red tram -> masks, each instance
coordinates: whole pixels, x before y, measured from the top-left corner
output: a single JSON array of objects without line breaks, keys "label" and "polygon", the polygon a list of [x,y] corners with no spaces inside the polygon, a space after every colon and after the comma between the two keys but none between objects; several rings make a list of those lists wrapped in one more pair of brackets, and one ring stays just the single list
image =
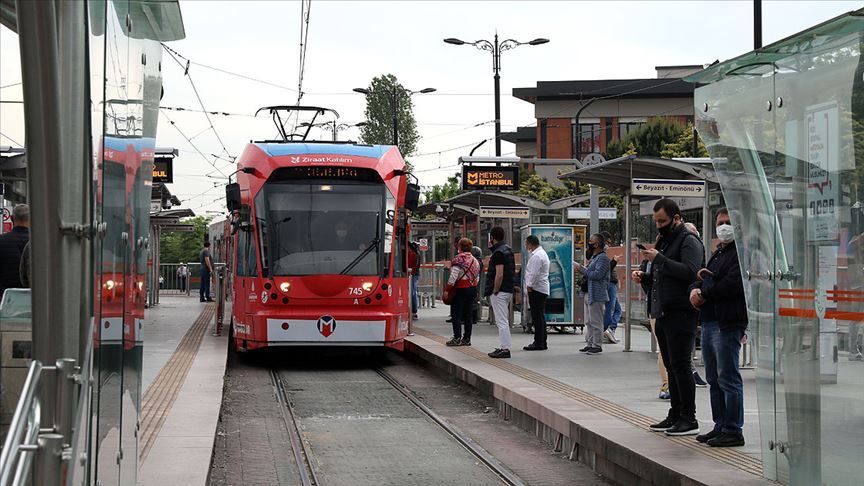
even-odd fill
[{"label": "red tram", "polygon": [[405,161],[396,147],[358,144],[278,141],[249,143],[238,161],[237,182],[226,186],[226,200],[233,217],[234,237],[232,334],[237,350],[245,351],[275,346],[307,345],[358,346],[385,346],[401,350],[408,331],[410,315],[409,279],[406,260],[408,240],[407,210],[415,210],[419,196],[419,186],[409,183]]}]

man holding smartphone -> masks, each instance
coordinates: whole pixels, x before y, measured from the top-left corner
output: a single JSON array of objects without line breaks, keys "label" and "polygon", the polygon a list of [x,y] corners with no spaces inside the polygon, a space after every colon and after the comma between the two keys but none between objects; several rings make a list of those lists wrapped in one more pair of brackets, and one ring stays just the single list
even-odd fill
[{"label": "man holding smartphone", "polygon": [[702,350],[706,376],[710,389],[710,399],[714,429],[696,437],[697,441],[713,447],[732,447],[743,446],[745,442],[742,431],[744,417],[743,382],[739,369],[739,356],[742,339],[748,325],[748,318],[741,272],[729,214],[726,208],[718,210],[715,222],[716,232],[720,243],[705,268],[698,272],[699,281],[693,284],[690,296],[691,304],[701,311],[700,316],[702,328]]},{"label": "man holding smartphone", "polygon": [[656,334],[663,361],[669,373],[669,390],[672,405],[665,419],[649,428],[654,431],[661,431],[673,436],[698,434],[698,423],[696,419],[695,390],[691,355],[695,342],[697,323],[697,312],[689,302],[690,285],[696,281],[696,274],[703,264],[703,247],[698,238],[685,229],[678,206],[672,199],[661,199],[654,205],[654,220],[660,236],[654,249],[642,250],[643,257],[650,263],[650,274],[640,270],[632,272],[634,281],[641,284],[648,297],[648,308],[650,317],[656,320]]}]

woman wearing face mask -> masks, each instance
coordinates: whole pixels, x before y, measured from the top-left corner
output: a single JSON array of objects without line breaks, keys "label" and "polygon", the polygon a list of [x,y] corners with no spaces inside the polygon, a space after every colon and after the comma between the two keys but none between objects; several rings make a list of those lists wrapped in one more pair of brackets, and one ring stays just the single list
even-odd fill
[{"label": "woman wearing face mask", "polygon": [[705,268],[698,271],[699,280],[692,287],[690,298],[691,304],[700,311],[703,356],[707,381],[710,386],[710,397],[714,429],[696,437],[698,441],[713,447],[732,447],[745,445],[742,430],[744,417],[743,394],[743,383],[739,370],[739,355],[742,339],[748,323],[743,284],[729,213],[725,208],[718,211],[716,219],[716,232],[720,243]]},{"label": "woman wearing face mask", "polygon": [[585,266],[575,262],[575,270],[583,274],[588,279],[588,292],[586,296],[588,304],[588,311],[585,334],[587,345],[579,351],[592,355],[602,353],[602,337],[605,306],[609,299],[608,290],[609,279],[610,261],[605,252],[605,238],[600,234],[594,234],[589,239],[587,249],[591,260]]}]

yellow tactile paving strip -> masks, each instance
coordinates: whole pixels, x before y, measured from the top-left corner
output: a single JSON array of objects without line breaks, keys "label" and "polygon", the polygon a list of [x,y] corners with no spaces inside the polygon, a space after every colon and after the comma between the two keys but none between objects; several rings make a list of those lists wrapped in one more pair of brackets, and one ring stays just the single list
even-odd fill
[{"label": "yellow tactile paving strip", "polygon": [[[489,358],[487,354],[470,347],[454,347],[449,349],[456,350],[495,367],[501,369],[603,412],[647,431],[648,427],[656,420],[638,413],[612,402],[531,370],[504,360]],[[753,457],[733,449],[719,448],[710,448],[696,442],[693,437],[672,437],[658,434],[678,444],[762,478],[763,472],[761,461]],[[416,326],[414,331],[419,335],[443,344],[448,340],[444,337]]]},{"label": "yellow tactile paving strip", "polygon": [[141,463],[146,458],[158,435],[180,391],[197,353],[205,332],[212,322],[215,312],[215,304],[208,304],[183,337],[172,355],[160,371],[143,396],[141,408],[141,429],[139,437],[139,456]]}]

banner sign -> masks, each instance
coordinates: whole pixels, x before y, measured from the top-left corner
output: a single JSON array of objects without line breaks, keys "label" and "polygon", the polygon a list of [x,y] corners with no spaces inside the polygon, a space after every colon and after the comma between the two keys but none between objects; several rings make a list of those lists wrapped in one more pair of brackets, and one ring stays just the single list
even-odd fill
[{"label": "banner sign", "polygon": [[503,167],[495,166],[482,167],[480,166],[463,166],[462,179],[462,189],[467,191],[478,190],[517,190],[519,182],[518,173],[518,168],[514,166]]},{"label": "banner sign", "polygon": [[648,179],[632,179],[631,186],[631,195],[636,196],[684,197],[704,197],[705,191],[705,182],[700,180]]},{"label": "banner sign", "polygon": [[449,222],[411,222],[410,224],[412,233],[413,232],[449,231]]},{"label": "banner sign", "polygon": [[842,145],[840,138],[840,113],[836,102],[807,107],[806,119],[807,125],[806,137],[808,169],[806,198],[807,234],[807,241],[837,241],[840,235],[841,190],[840,179],[840,149]]},{"label": "banner sign", "polygon": [[[567,208],[568,219],[581,219],[586,220],[590,219],[590,208]],[[599,219],[604,220],[617,220],[617,208],[599,208]]]},{"label": "banner sign", "polygon": [[173,183],[173,158],[155,158],[154,163],[152,177],[152,181],[155,183]]},{"label": "banner sign", "polygon": [[516,219],[528,219],[530,216],[530,208],[526,207],[487,206],[481,206],[479,209],[479,213],[480,217],[485,218]]}]

